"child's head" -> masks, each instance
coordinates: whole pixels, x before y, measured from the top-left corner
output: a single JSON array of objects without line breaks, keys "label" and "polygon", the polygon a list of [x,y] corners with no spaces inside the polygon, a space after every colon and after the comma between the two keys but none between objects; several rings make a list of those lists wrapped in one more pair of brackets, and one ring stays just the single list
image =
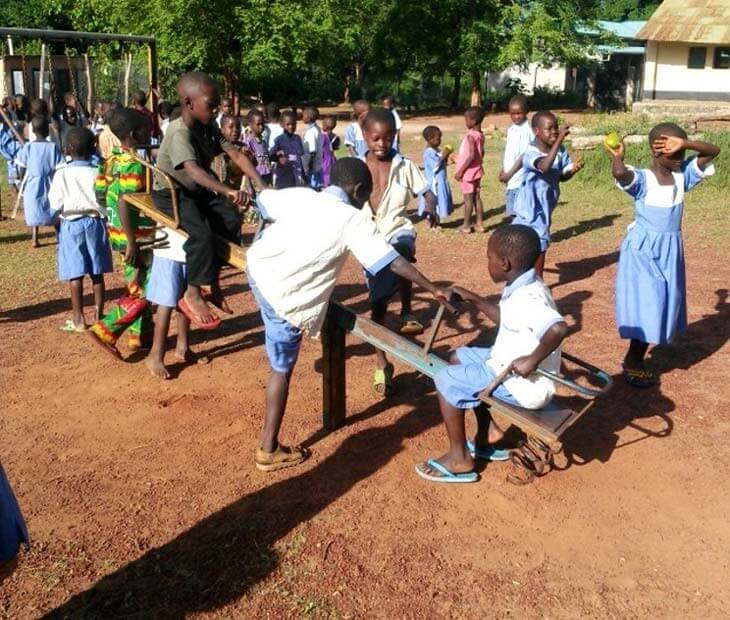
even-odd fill
[{"label": "child's head", "polygon": [[68,156],[75,160],[89,160],[95,151],[95,138],[93,134],[89,129],[81,127],[73,127],[68,133],[66,140],[66,145],[65,149]]},{"label": "child's head", "polygon": [[132,100],[135,107],[144,107],[147,102],[147,96],[145,92],[141,90],[136,90],[132,95]]},{"label": "child's head", "polygon": [[359,209],[367,202],[372,191],[372,176],[366,164],[358,158],[347,157],[338,160],[335,162],[331,171],[331,184],[340,188],[347,193],[353,205]]},{"label": "child's head", "polygon": [[540,241],[536,232],[530,226],[509,224],[498,227],[489,239],[487,246],[488,269],[490,276],[495,283],[505,282],[511,280],[532,268],[540,254]]},{"label": "child's head", "polygon": [[655,142],[663,136],[670,137],[678,137],[683,139],[687,139],[687,134],[683,129],[674,123],[665,122],[659,124],[652,128],[649,134],[649,143],[652,154],[657,164],[664,168],[673,171],[678,171],[685,156],[685,149],[681,149],[671,154],[663,154],[660,149],[655,146]]},{"label": "child's head", "polygon": [[26,113],[29,111],[29,101],[27,96],[23,94],[17,94],[14,98],[14,106],[17,112]]},{"label": "child's head", "polygon": [[45,140],[49,134],[49,120],[48,116],[44,115],[36,114],[31,117],[31,125],[34,133],[37,139],[41,139]]},{"label": "child's head", "polygon": [[510,99],[508,107],[508,111],[511,119],[514,124],[519,125],[526,120],[528,109],[527,98],[521,94],[517,94]]},{"label": "child's head", "polygon": [[431,147],[435,148],[440,146],[442,134],[440,129],[436,126],[432,125],[428,125],[423,129],[422,135],[427,144]]},{"label": "child's head", "polygon": [[270,122],[274,123],[278,123],[280,119],[281,114],[279,106],[276,102],[269,102],[266,107],[267,112],[267,116]]},{"label": "child's head", "polygon": [[75,125],[77,121],[77,116],[75,107],[69,106],[68,105],[63,108],[62,117],[65,122],[70,125]]},{"label": "child's head", "polygon": [[169,119],[173,109],[173,104],[168,101],[163,101],[158,104],[158,114],[160,118],[164,120]]},{"label": "child's head", "polygon": [[480,127],[485,115],[484,109],[480,106],[473,106],[466,108],[464,113],[466,129],[478,128]]},{"label": "child's head", "polygon": [[239,142],[241,137],[241,125],[239,117],[226,114],[221,118],[221,132],[224,138],[230,142]]},{"label": "child's head", "polygon": [[534,114],[532,118],[532,128],[537,141],[541,142],[548,146],[552,146],[556,141],[558,137],[558,122],[556,117],[552,112],[546,111],[539,111]]},{"label": "child's head", "polygon": [[323,116],[322,119],[322,127],[323,131],[330,133],[335,129],[337,122],[335,116]]},{"label": "child's head", "polygon": [[313,123],[317,121],[319,117],[319,111],[317,107],[313,106],[308,106],[303,109],[302,115],[302,119],[304,123]]},{"label": "child's head", "polygon": [[297,117],[295,113],[291,110],[287,110],[281,114],[280,119],[281,125],[285,132],[289,135],[293,135],[296,130],[297,121]]},{"label": "child's head", "polygon": [[383,109],[384,108],[389,110],[393,110],[395,106],[395,100],[393,96],[389,94],[385,94],[382,100]]},{"label": "child's head", "polygon": [[29,111],[31,118],[38,115],[48,117],[49,115],[49,109],[48,104],[45,100],[41,99],[34,99],[30,101]]},{"label": "child's head", "polygon": [[204,125],[208,125],[214,120],[214,112],[218,108],[220,99],[217,84],[210,75],[202,72],[192,71],[182,75],[178,83],[177,89],[183,117],[189,118]]},{"label": "child's head", "polygon": [[114,111],[109,120],[109,126],[111,130],[125,148],[133,148],[143,145],[148,144],[150,139],[149,124],[144,115],[139,111],[133,108],[121,108]]},{"label": "child's head", "polygon": [[391,156],[392,146],[396,131],[395,119],[390,111],[384,108],[374,108],[369,111],[365,117],[363,123],[363,135],[369,151],[373,153],[378,160],[388,160]]},{"label": "child's head", "polygon": [[225,115],[232,115],[233,111],[233,99],[226,97],[221,99],[220,107],[219,112]]},{"label": "child's head", "polygon": [[353,104],[353,119],[357,121],[360,125],[362,127],[364,123],[364,120],[368,113],[370,109],[370,103],[366,100],[361,99],[357,100]]},{"label": "child's head", "polygon": [[247,116],[247,122],[250,132],[257,138],[261,137],[264,131],[265,123],[265,118],[263,113],[257,109],[251,109]]}]

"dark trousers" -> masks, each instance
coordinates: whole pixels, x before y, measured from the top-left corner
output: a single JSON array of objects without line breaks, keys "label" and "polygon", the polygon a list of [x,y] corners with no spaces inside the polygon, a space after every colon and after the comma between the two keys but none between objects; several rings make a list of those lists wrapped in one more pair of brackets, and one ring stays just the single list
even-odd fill
[{"label": "dark trousers", "polygon": [[[216,234],[234,243],[240,243],[241,218],[235,206],[227,200],[208,191],[192,192],[178,191],[178,201],[181,227],[189,236],[183,247],[186,253],[187,275],[188,283],[195,286],[216,284],[220,262],[216,254],[213,236]],[[170,190],[153,191],[153,200],[157,208],[171,215],[173,211]]]}]

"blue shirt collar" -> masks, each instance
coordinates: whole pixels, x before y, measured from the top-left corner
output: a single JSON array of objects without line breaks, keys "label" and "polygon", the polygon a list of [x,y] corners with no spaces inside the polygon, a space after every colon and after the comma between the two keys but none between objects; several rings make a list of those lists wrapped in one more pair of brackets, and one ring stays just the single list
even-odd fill
[{"label": "blue shirt collar", "polygon": [[505,287],[502,294],[502,299],[508,298],[513,292],[522,287],[534,283],[537,279],[536,271],[532,268],[520,275],[510,284]]},{"label": "blue shirt collar", "polygon": [[322,191],[332,195],[349,205],[352,205],[350,198],[347,194],[340,186],[331,185]]}]

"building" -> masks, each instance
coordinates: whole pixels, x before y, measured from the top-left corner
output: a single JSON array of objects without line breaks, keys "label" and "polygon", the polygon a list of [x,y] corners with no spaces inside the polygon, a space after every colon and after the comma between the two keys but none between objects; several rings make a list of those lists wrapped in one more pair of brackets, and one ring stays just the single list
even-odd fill
[{"label": "building", "polygon": [[655,12],[638,34],[638,38],[646,41],[642,100],[730,101],[730,0],[665,0]]}]

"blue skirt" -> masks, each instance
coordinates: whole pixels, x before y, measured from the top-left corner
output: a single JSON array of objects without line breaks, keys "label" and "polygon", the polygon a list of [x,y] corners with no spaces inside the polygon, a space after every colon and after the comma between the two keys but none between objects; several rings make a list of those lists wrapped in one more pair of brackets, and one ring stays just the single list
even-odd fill
[{"label": "blue skirt", "polygon": [[[433,182],[430,188],[436,197],[437,205],[437,213],[440,218],[446,218],[453,212],[454,208],[452,194],[451,190],[445,170],[440,170],[434,176]],[[423,197],[419,197],[418,213],[421,217],[425,214],[426,203]]]},{"label": "blue skirt", "polygon": [[169,308],[175,308],[178,302],[183,296],[187,287],[187,271],[185,262],[180,262],[160,256],[154,256],[148,285],[145,296],[150,303]]},{"label": "blue skirt", "polygon": [[21,544],[29,545],[29,537],[25,523],[17,502],[1,465],[0,466],[0,562],[4,562],[15,557]]},{"label": "blue skirt", "polygon": [[74,220],[62,220],[58,237],[58,269],[59,279],[63,281],[80,278],[86,275],[97,275],[113,272],[112,256],[105,221],[99,218],[91,217],[84,217]]}]

